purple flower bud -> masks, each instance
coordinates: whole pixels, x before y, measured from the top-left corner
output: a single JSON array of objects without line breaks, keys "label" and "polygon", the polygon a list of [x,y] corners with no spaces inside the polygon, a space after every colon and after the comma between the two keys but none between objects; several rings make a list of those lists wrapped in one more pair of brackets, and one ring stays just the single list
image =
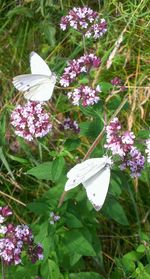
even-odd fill
[{"label": "purple flower bud", "polygon": [[2,208],[0,213],[2,213],[0,214],[4,217],[8,217],[6,216],[12,215],[12,213],[11,209],[7,206],[6,206]]},{"label": "purple flower bud", "polygon": [[112,79],[111,82],[112,85],[117,86],[122,84],[122,80],[118,77],[116,77]]},{"label": "purple flower bud", "polygon": [[123,92],[127,90],[127,87],[123,85],[120,87],[120,91]]},{"label": "purple flower bud", "polygon": [[55,214],[54,212],[50,212],[50,224],[54,225],[54,223],[60,220],[60,216]]},{"label": "purple flower bud", "polygon": [[8,224],[7,227],[7,232],[10,233],[14,232],[15,228],[13,224]]},{"label": "purple flower bud", "polygon": [[75,132],[75,133],[79,133],[80,130],[77,122],[72,119],[68,117],[67,119],[66,117],[60,127],[62,130],[71,130]]}]

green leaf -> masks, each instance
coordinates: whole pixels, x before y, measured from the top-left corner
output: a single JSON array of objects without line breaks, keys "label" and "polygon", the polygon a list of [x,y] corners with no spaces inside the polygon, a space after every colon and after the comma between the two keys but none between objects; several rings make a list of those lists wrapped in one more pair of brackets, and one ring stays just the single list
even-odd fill
[{"label": "green leaf", "polygon": [[138,137],[142,138],[143,139],[148,139],[150,134],[150,131],[148,130],[140,130],[138,133]]},{"label": "green leaf", "polygon": [[73,273],[69,275],[69,279],[103,279],[105,278],[101,275],[95,272],[82,272],[78,273]]},{"label": "green leaf", "polygon": [[129,260],[130,261],[138,261],[140,259],[141,255],[135,251],[132,251],[130,252],[126,254],[125,254],[123,258],[125,258]]},{"label": "green leaf", "polygon": [[104,213],[110,218],[114,219],[116,221],[120,224],[125,225],[129,225],[128,220],[125,213],[123,208],[120,204],[119,202],[112,198],[108,199],[103,208]]},{"label": "green leaf", "polygon": [[79,83],[81,85],[90,83],[89,82],[89,78],[85,76],[81,77],[80,76]]},{"label": "green leaf", "polygon": [[0,158],[5,167],[12,178],[14,180],[15,180],[14,176],[10,168],[5,156],[3,152],[2,147],[0,147]]},{"label": "green leaf", "polygon": [[61,279],[62,277],[60,273],[59,268],[56,263],[52,260],[49,259],[41,265],[41,274],[44,279]]},{"label": "green leaf", "polygon": [[72,266],[76,264],[82,256],[83,255],[81,255],[77,253],[74,253],[70,255],[70,265]]},{"label": "green leaf", "polygon": [[98,118],[99,122],[100,121],[102,112],[102,105],[100,102],[92,106],[87,106],[85,107],[81,105],[79,106],[81,111],[83,111],[81,112],[87,116],[92,116]]},{"label": "green leaf", "polygon": [[23,265],[21,266],[22,265],[14,266],[9,266],[9,269],[7,269],[7,278],[24,279],[34,279],[36,276],[38,272],[38,266],[36,265],[34,265],[31,263],[27,261],[25,263],[23,258],[22,261],[23,259]]},{"label": "green leaf", "polygon": [[130,273],[128,272],[133,272],[135,269],[135,262],[131,260],[127,257],[123,257],[122,261],[123,267],[125,271],[125,272]]},{"label": "green leaf", "polygon": [[99,84],[101,88],[102,92],[107,93],[113,88],[112,84],[108,82],[100,82],[100,84]]},{"label": "green leaf", "polygon": [[58,157],[60,158],[56,158],[52,163],[51,169],[52,179],[54,181],[58,181],[64,169],[65,165],[65,161],[63,157]]},{"label": "green leaf", "polygon": [[48,212],[49,212],[50,209],[48,204],[44,201],[43,202],[41,201],[34,201],[36,202],[29,203],[27,207],[31,210],[30,211],[34,212],[34,213],[43,215]]},{"label": "green leaf", "polygon": [[[44,251],[44,260],[47,260],[53,247],[54,241],[53,237],[52,237],[48,235],[49,236],[45,237],[43,235],[43,239],[40,241],[38,242],[41,243]],[[35,239],[36,241],[37,244],[37,239]]]},{"label": "green leaf", "polygon": [[49,190],[44,193],[43,197],[43,201],[45,200],[49,205],[49,206],[51,209],[52,210],[58,206],[58,202],[64,190],[64,186],[66,181],[66,179],[67,178],[63,177],[62,178],[59,183],[60,184],[56,183],[58,184],[54,187],[51,187]]},{"label": "green leaf", "polygon": [[[116,97],[109,100],[107,107],[108,108],[110,112],[116,110],[119,106],[121,102],[121,98],[118,94]],[[125,108],[125,105],[124,106]]]},{"label": "green leaf", "polygon": [[118,269],[114,271],[111,273],[110,279],[121,279],[123,275],[121,270]]},{"label": "green leaf", "polygon": [[89,122],[82,122],[79,124],[80,130],[80,135],[85,136],[91,138],[96,138],[99,134],[102,129],[102,124],[100,120],[101,119],[96,119],[96,120]]},{"label": "green leaf", "polygon": [[66,248],[68,253],[73,253],[75,252],[81,255],[88,256],[96,256],[95,250],[93,248],[90,242],[77,230],[70,230],[72,231],[66,232],[64,242],[64,244]]},{"label": "green leaf", "polygon": [[122,191],[121,188],[121,183],[122,185],[120,178],[118,176],[114,175],[114,172],[111,179],[111,186],[109,192],[113,194],[113,195],[118,197],[120,196]]},{"label": "green leaf", "polygon": [[7,153],[7,157],[14,161],[24,164],[28,164],[28,160],[25,159],[20,157],[14,156],[10,154]]},{"label": "green leaf", "polygon": [[52,180],[51,167],[52,169],[52,162],[46,162],[44,163],[43,163],[27,171],[27,174],[33,175],[35,177],[39,179]]},{"label": "green leaf", "polygon": [[[44,244],[43,243],[46,239],[48,232],[49,223],[49,219],[47,217],[47,219],[44,223],[43,221],[41,227],[39,224],[38,229],[36,227],[36,234],[34,238],[36,243],[40,243]],[[48,246],[49,248],[49,245]]]},{"label": "green leaf", "polygon": [[138,246],[136,250],[138,253],[144,253],[146,251],[146,247],[142,244]]},{"label": "green leaf", "polygon": [[20,7],[17,7],[11,10],[7,13],[7,17],[10,17],[11,19],[11,17],[19,15],[20,16],[24,16],[30,18],[32,18],[33,14],[32,16],[31,10],[27,9],[29,8],[18,6]]},{"label": "green leaf", "polygon": [[150,275],[150,264],[147,264],[145,267],[146,273],[147,271]]},{"label": "green leaf", "polygon": [[132,275],[132,278],[138,279],[136,278],[141,279],[150,279],[150,274],[148,273],[147,272],[145,266],[140,262],[138,262],[138,266],[135,271]]},{"label": "green leaf", "polygon": [[79,228],[83,227],[83,225],[78,218],[74,215],[70,213],[66,213],[65,223],[67,224],[69,228]]},{"label": "green leaf", "polygon": [[56,31],[55,27],[53,26],[48,22],[44,22],[43,26],[42,27],[42,28],[44,32],[45,37],[50,46],[53,47],[56,45],[56,41],[55,37]]},{"label": "green leaf", "polygon": [[64,145],[64,148],[68,150],[68,151],[72,151],[77,149],[80,145],[81,142],[80,139],[67,139]]}]

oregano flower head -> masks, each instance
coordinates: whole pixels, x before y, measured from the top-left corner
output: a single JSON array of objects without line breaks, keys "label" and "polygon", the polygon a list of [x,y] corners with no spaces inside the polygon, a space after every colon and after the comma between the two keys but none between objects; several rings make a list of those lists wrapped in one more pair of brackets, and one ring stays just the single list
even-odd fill
[{"label": "oregano flower head", "polygon": [[86,7],[75,7],[71,10],[69,11],[68,15],[65,16],[61,18],[60,28],[64,31],[68,28],[70,27],[78,31],[84,35],[88,38],[92,38],[97,39],[103,36],[103,35],[107,30],[107,26],[106,22],[104,18],[100,19],[99,14],[91,9],[91,8],[84,6]]},{"label": "oregano flower head", "polygon": [[122,131],[122,128],[120,123],[117,117],[115,117],[106,128],[106,141],[105,148],[112,151],[112,155],[118,155],[120,158],[122,162],[120,166],[120,170],[129,169],[131,177],[135,177],[140,176],[142,171],[144,167],[145,160],[144,156],[142,156],[141,152],[134,146],[134,142],[135,136],[133,132],[129,131]]},{"label": "oregano flower head", "polygon": [[28,101],[24,106],[18,105],[14,110],[11,115],[11,123],[15,129],[15,134],[29,141],[31,141],[35,138],[39,138],[43,137],[51,131],[52,127],[52,126],[49,119],[49,115],[44,109],[42,106],[42,103],[40,103],[32,101]]}]

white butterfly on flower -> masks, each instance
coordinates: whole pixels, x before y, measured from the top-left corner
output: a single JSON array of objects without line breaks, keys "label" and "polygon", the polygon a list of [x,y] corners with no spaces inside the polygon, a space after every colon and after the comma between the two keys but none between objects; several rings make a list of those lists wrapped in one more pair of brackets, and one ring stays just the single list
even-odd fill
[{"label": "white butterfly on flower", "polygon": [[78,164],[71,169],[67,174],[68,181],[66,183],[65,187],[65,191],[67,191],[77,186],[81,183],[82,183],[86,191],[88,199],[92,204],[96,211],[100,210],[104,203],[108,190],[110,179],[110,168],[112,164],[111,158],[105,156],[101,158],[95,158],[89,159],[83,162]]},{"label": "white butterfly on flower", "polygon": [[30,62],[31,74],[26,74],[17,76],[13,78],[13,83],[16,89],[23,92],[26,99],[33,101],[37,101],[41,102],[44,101],[48,101],[52,96],[52,95],[56,81],[56,74],[52,73],[50,69],[43,59],[35,52],[31,52],[30,57]]}]

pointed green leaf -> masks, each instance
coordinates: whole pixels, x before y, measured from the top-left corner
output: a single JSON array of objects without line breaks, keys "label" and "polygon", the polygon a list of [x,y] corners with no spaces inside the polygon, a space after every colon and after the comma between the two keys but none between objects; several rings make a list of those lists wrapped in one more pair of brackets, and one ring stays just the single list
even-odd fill
[{"label": "pointed green leaf", "polygon": [[39,179],[52,180],[52,176],[51,172],[52,162],[47,162],[40,164],[37,166],[27,171],[27,174],[33,175],[35,177]]}]

